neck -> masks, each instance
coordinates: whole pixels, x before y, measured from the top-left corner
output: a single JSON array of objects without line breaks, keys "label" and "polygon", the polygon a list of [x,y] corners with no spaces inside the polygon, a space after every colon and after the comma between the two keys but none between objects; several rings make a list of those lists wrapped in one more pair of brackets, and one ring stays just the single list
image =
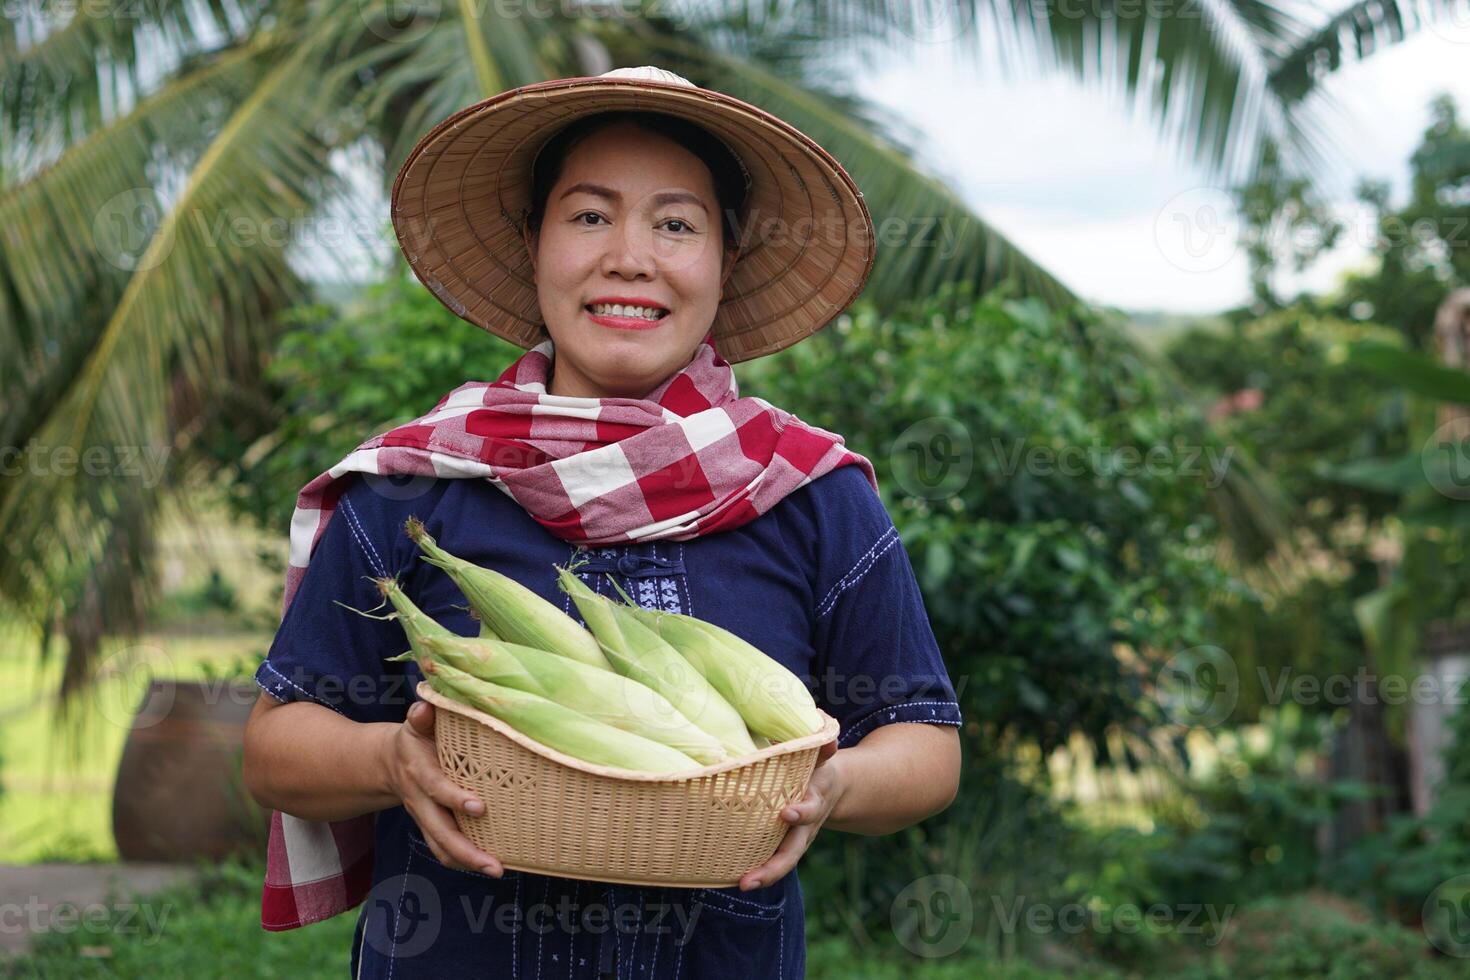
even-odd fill
[{"label": "neck", "polygon": [[547,385],[548,394],[564,397],[575,397],[596,399],[601,398],[618,398],[643,399],[651,389],[640,386],[631,389],[609,390],[597,388],[585,379],[575,378],[563,382],[562,377],[553,370]]}]

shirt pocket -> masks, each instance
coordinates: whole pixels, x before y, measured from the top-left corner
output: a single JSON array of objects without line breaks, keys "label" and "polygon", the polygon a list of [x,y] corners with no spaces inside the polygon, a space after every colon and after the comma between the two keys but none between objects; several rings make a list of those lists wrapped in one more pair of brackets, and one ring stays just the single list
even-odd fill
[{"label": "shirt pocket", "polygon": [[788,939],[787,888],[777,885],[742,893],[738,888],[700,889],[694,897],[687,947],[682,960],[685,967],[678,976],[692,980],[720,980],[734,976],[778,979],[785,977],[792,958],[787,953]]}]

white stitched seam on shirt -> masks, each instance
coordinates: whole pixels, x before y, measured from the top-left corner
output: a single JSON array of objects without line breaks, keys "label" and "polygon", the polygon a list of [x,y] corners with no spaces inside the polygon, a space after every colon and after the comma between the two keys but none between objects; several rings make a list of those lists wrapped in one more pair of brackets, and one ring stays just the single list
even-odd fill
[{"label": "white stitched seam on shirt", "polygon": [[258,687],[279,703],[290,703],[289,699],[283,697],[273,692],[257,677],[255,681]]},{"label": "white stitched seam on shirt", "polygon": [[[905,724],[921,724],[944,725],[960,727],[961,722],[957,720],[941,719],[925,719],[916,718],[912,719],[898,719],[886,723],[886,725]],[[841,746],[843,742],[847,740],[851,733],[839,738],[839,746],[844,747],[851,747],[851,745]],[[885,726],[877,726],[874,731]],[[872,732],[865,732],[864,737]]]},{"label": "white stitched seam on shirt", "polygon": [[[679,950],[676,960],[673,980],[679,980],[682,974],[682,958],[684,950],[689,940],[687,932],[683,941],[679,945]],[[693,912],[697,913],[702,905],[702,896],[705,890],[699,889],[691,900],[693,908]],[[685,925],[689,925],[687,919]]]},{"label": "white stitched seam on shirt", "polygon": [[[544,931],[538,937],[537,951],[536,958],[537,970],[536,975],[539,980],[541,973],[542,945],[544,941]],[[546,907],[546,899],[549,893],[549,876],[543,883],[543,892],[542,907]]]},{"label": "white stitched seam on shirt", "polygon": [[[757,921],[768,922],[774,919],[779,919],[784,918],[784,913],[780,916],[765,916],[752,914],[738,911],[728,908],[723,908],[719,910],[720,914],[741,917]],[[781,908],[781,906],[775,906],[772,908]]]},{"label": "white stitched seam on shirt", "polygon": [[393,940],[389,955],[389,961],[388,980],[391,979],[396,960],[396,949],[398,932],[399,916],[402,906],[414,854],[410,847],[404,873],[404,879],[397,905],[394,910],[392,929]]},{"label": "white stitched seam on shirt", "polygon": [[371,541],[362,530],[354,508],[344,497],[340,502],[349,519],[349,525],[364,552],[369,555],[375,569],[381,577],[387,577],[388,573],[385,566]]},{"label": "white stitched seam on shirt", "polygon": [[[958,713],[959,703],[952,701],[918,701],[886,706],[869,713],[839,736],[839,742],[850,739],[853,735],[861,732],[871,721],[880,720],[883,711],[892,711],[913,706],[932,705],[953,706]],[[888,723],[899,723],[908,722],[955,725],[961,725],[961,720],[933,718],[903,718]]]},{"label": "white stitched seam on shirt", "polygon": [[930,700],[926,701],[909,701],[886,705],[876,708],[853,723],[849,731],[859,728],[885,711],[892,711],[904,708],[934,705],[959,707],[958,702],[951,700]]},{"label": "white stitched seam on shirt", "polygon": [[272,665],[268,660],[262,662],[264,666],[283,680],[293,688],[314,702],[330,708],[338,713],[342,714],[341,710],[308,691],[298,685]]},{"label": "white stitched seam on shirt", "polygon": [[767,911],[783,909],[786,903],[786,899],[784,896],[780,901],[773,905],[765,904],[739,898],[735,896],[727,894],[721,894],[724,900],[759,910],[763,910]]},{"label": "white stitched seam on shirt", "polygon": [[[569,931],[567,952],[568,962],[568,980],[574,977],[576,962],[576,931]],[[574,879],[573,908],[580,908],[580,882]]]},{"label": "white stitched seam on shirt", "polygon": [[[655,941],[649,965],[649,970],[652,975],[657,975],[658,954],[661,940],[661,936],[664,930],[660,927],[655,934]],[[666,908],[668,904],[666,900],[668,897],[668,890],[660,888],[660,908]]]},{"label": "white stitched seam on shirt", "polygon": [[818,606],[817,619],[823,618],[834,607],[837,599],[842,592],[856,584],[899,539],[896,527],[890,527],[875,543],[833,587]]}]

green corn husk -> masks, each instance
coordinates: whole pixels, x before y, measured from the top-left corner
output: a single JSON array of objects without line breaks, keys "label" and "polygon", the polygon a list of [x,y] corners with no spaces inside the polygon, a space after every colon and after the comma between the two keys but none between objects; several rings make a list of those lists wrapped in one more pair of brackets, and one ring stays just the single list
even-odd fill
[{"label": "green corn husk", "polygon": [[558,567],[559,586],[571,596],[615,670],[655,690],[702,730],[715,737],[727,751],[737,757],[757,750],[742,716],[680,653],[616,603],[593,592],[569,570]]},{"label": "green corn husk", "polygon": [[483,639],[502,640],[503,638],[497,635],[491,627],[480,617],[478,613],[471,609],[470,612],[471,617],[478,625],[478,636]]},{"label": "green corn husk", "polygon": [[702,764],[724,762],[731,758],[717,739],[697,727],[659,693],[633,679],[534,648],[506,642],[464,638],[431,637],[423,641],[433,663],[443,663],[486,681],[545,697],[597,721],[674,748]]},{"label": "green corn husk", "polygon": [[547,698],[482,680],[442,662],[430,661],[425,665],[431,686],[440,693],[501,720],[526,736],[551,748],[586,762],[636,771],[677,772],[700,768],[698,762],[674,748],[600,722]]},{"label": "green corn husk", "polygon": [[410,643],[410,651],[388,660],[424,659],[427,655],[423,642],[427,637],[453,638],[457,636],[420,609],[410,600],[393,578],[379,578],[373,580],[381,593],[391,604],[395,610],[394,617],[401,624]]},{"label": "green corn husk", "polygon": [[820,732],[824,722],[808,689],[794,673],[739,636],[712,623],[683,614],[640,608],[619,588],[628,605],[620,606],[676,649],[739,712],[752,733],[765,736],[777,743]]},{"label": "green corn husk", "polygon": [[609,671],[614,670],[593,635],[555,606],[507,576],[456,557],[441,549],[416,518],[409,518],[404,530],[422,551],[424,559],[449,574],[464,594],[471,607],[497,638],[510,642],[538,648]]}]

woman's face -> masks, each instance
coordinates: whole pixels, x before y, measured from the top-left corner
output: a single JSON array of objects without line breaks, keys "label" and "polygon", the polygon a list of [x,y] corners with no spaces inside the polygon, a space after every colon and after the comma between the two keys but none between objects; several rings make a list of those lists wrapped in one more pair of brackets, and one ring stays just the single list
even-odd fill
[{"label": "woman's face", "polygon": [[556,351],[549,393],[569,396],[641,398],[688,364],[712,324],[734,255],[723,248],[719,208],[710,171],[700,159],[670,139],[622,122],[599,130],[576,145],[566,158],[561,176],[549,193],[539,231],[528,235],[541,312]]}]

